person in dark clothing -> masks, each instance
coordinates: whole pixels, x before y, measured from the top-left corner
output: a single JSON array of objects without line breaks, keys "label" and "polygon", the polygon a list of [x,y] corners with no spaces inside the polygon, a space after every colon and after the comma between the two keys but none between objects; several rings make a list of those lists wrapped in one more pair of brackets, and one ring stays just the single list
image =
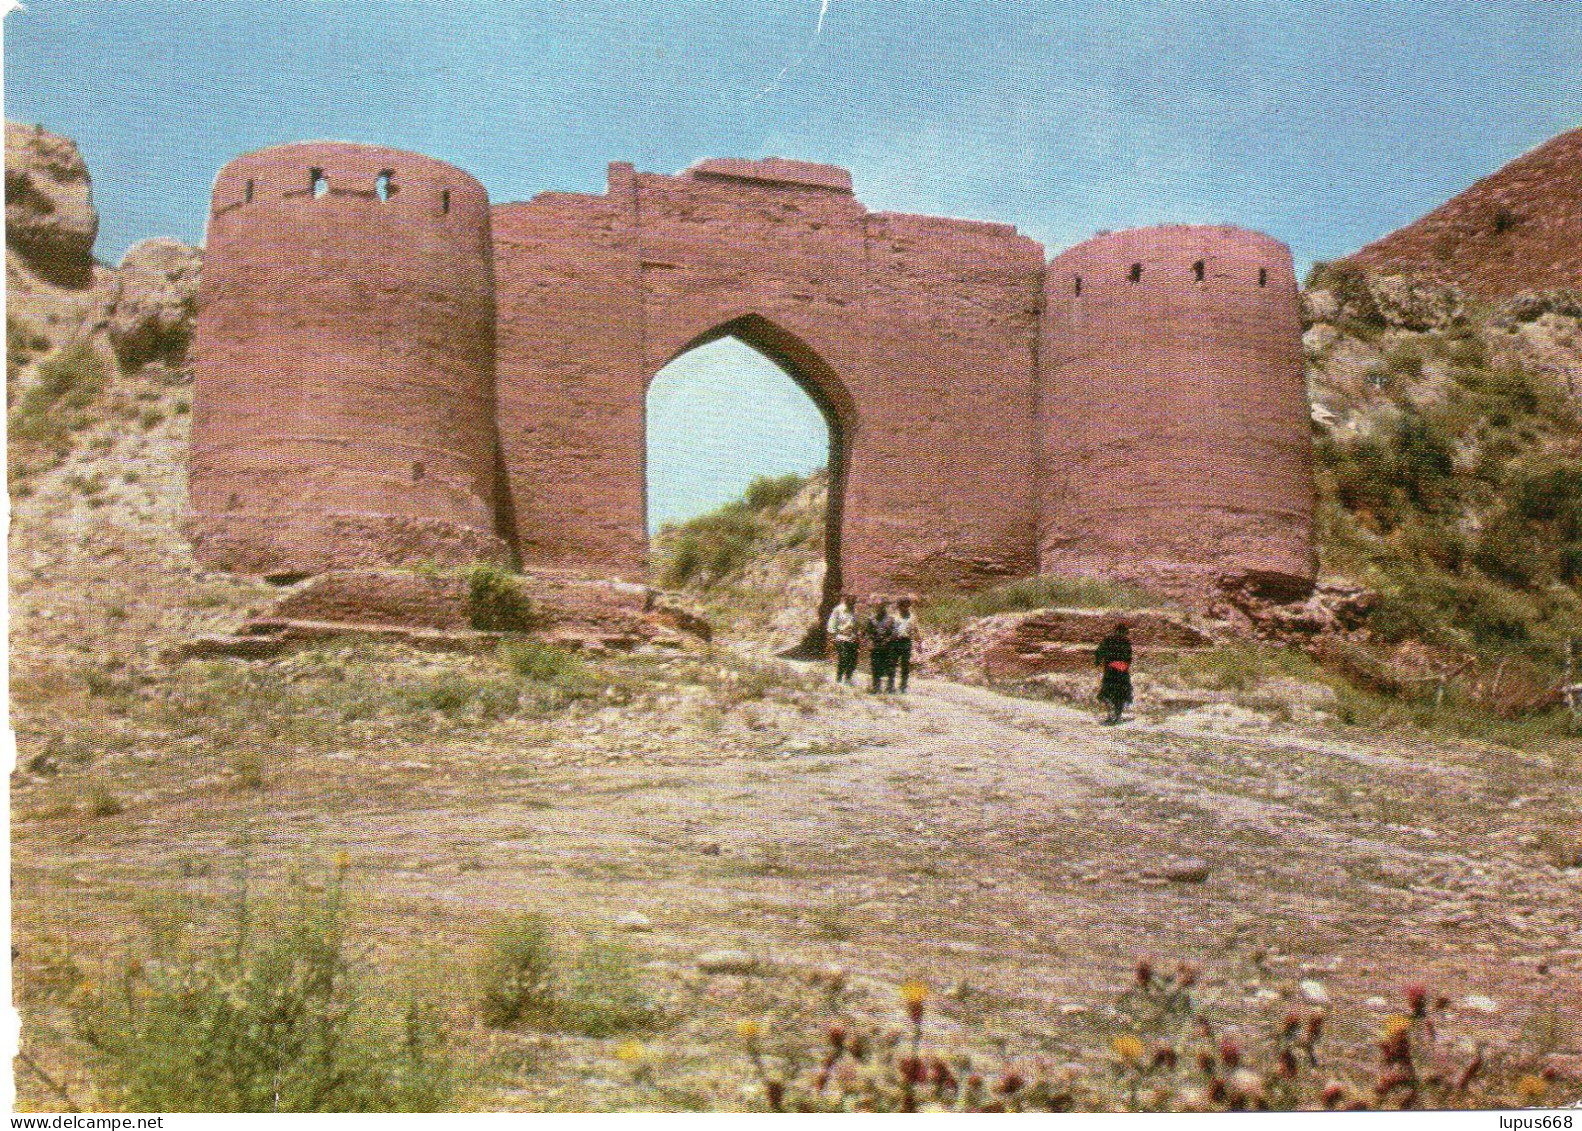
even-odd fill
[{"label": "person in dark clothing", "polygon": [[874,612],[865,623],[865,634],[870,642],[871,693],[878,693],[884,680],[893,678],[895,623],[889,612],[887,602],[881,599],[877,604]]},{"label": "person in dark clothing", "polygon": [[1095,651],[1095,662],[1101,671],[1101,682],[1097,697],[1109,706],[1110,712],[1103,725],[1114,725],[1120,723],[1125,707],[1131,703],[1133,696],[1130,670],[1133,659],[1133,651],[1129,636],[1129,628],[1125,622],[1118,622],[1110,633],[1103,638]]}]

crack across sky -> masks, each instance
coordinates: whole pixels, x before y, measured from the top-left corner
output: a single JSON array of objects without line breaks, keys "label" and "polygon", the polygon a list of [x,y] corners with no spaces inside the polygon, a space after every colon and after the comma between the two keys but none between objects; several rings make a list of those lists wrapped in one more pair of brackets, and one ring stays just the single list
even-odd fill
[{"label": "crack across sky", "polygon": [[[213,173],[236,154],[283,141],[329,137],[417,149],[477,175],[496,201],[522,200],[544,189],[603,192],[607,161],[631,160],[641,169],[673,173],[706,156],[782,156],[844,165],[867,207],[1010,221],[1055,252],[1100,230],[1175,221],[1225,221],[1263,230],[1292,245],[1299,267],[1349,252],[1422,214],[1521,152],[1582,121],[1582,7],[1552,0],[1247,2],[1216,0],[1090,0],[1082,5],[992,0],[727,0],[633,3],[604,0],[370,0],[358,4],[297,0],[119,0],[115,3],[36,0],[4,20],[6,115],[77,138],[94,174],[102,259],[113,262],[137,239],[162,234],[199,242]],[[762,417],[762,397],[730,402],[713,364],[696,366],[697,396],[734,421]],[[804,468],[768,433],[735,441],[769,472]],[[689,472],[694,497],[713,497],[729,476],[706,467]]]}]

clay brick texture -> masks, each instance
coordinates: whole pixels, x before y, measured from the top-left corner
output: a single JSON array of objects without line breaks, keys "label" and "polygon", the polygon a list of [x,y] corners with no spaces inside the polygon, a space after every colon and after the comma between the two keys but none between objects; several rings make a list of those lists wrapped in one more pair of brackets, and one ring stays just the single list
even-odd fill
[{"label": "clay brick texture", "polygon": [[1560,288],[1582,289],[1582,128],[1558,136],[1502,167],[1421,219],[1362,249],[1348,261],[1364,268],[1412,273],[1459,286],[1487,301],[1496,301],[1521,291]]},{"label": "clay brick texture", "polygon": [[1297,287],[1289,250],[1266,236],[1231,228],[1182,226],[1142,229],[1101,236],[1064,252],[1049,263],[1039,406],[1040,569],[1046,573],[1132,580],[1186,594],[1209,591],[1219,577],[1242,575],[1293,593],[1309,587],[1317,569],[1312,540],[1314,506],[1309,415],[1301,353]]},{"label": "clay brick texture", "polygon": [[194,541],[201,561],[247,573],[294,573],[412,559],[504,558],[506,548],[496,535],[492,255],[488,198],[483,186],[459,170],[414,154],[356,145],[317,142],[266,149],[228,164],[215,181],[200,288],[190,485]]},{"label": "clay brick texture", "polygon": [[1043,247],[1004,224],[867,211],[841,168],[778,159],[706,161],[674,177],[612,163],[603,195],[552,193],[490,209],[482,187],[458,170],[420,156],[358,146],[312,143],[262,151],[230,163],[217,179],[200,304],[192,488],[194,538],[205,561],[245,572],[292,572],[518,554],[523,565],[638,579],[646,575],[645,398],[649,382],[672,359],[705,342],[734,335],[776,361],[820,407],[831,432],[830,593],[973,587],[1044,571],[1151,577],[1268,576],[1300,588],[1313,580],[1311,467],[1301,376],[1298,300],[1288,251],[1270,238],[1223,228],[1151,228],[1092,240],[1046,265]]}]

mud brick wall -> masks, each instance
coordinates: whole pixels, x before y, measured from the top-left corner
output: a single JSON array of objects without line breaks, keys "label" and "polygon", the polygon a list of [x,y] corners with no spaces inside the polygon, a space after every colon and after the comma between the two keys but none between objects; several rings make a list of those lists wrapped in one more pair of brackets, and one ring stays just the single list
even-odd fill
[{"label": "mud brick wall", "polygon": [[857,201],[843,169],[773,159],[705,162],[678,176],[643,174],[613,164],[605,196],[548,195],[495,209],[496,270],[499,281],[498,371],[500,435],[519,544],[526,563],[596,567],[636,578],[645,571],[644,399],[648,383],[671,359],[701,343],[733,333],[777,361],[808,391],[831,425],[838,498],[829,521],[844,576],[830,580],[858,590],[971,583],[1033,572],[1031,418],[1043,249],[1007,225],[870,213]]},{"label": "mud brick wall", "polygon": [[1582,289],[1582,128],[1564,133],[1511,162],[1419,220],[1362,249],[1347,261],[1365,268],[1413,273],[1460,286],[1484,300],[1495,301],[1520,291],[1556,288]]},{"label": "mud brick wall", "polygon": [[1040,570],[1068,576],[1119,577],[1186,591],[1205,589],[1219,575],[1250,576],[1295,592],[1309,588],[1317,570],[1311,535],[1314,509],[1310,432],[1301,353],[1297,286],[1288,249],[1269,237],[1232,228],[1173,226],[1106,234],[1070,249],[1049,263],[1039,399]]},{"label": "mud brick wall", "polygon": [[195,355],[197,377],[190,468],[194,541],[201,561],[247,572],[313,572],[336,565],[503,556],[504,546],[496,537],[493,361],[494,303],[488,199],[483,186],[462,171],[419,155],[359,145],[316,143],[274,147],[235,160],[218,174],[208,224]]},{"label": "mud brick wall", "polygon": [[707,160],[673,177],[612,163],[604,194],[551,193],[491,208],[482,186],[455,168],[408,153],[337,143],[307,143],[266,149],[231,162],[216,181],[200,299],[190,526],[200,561],[248,573],[296,573],[519,556],[525,566],[639,579],[646,573],[645,391],[660,368],[692,347],[733,335],[775,360],[811,395],[831,429],[828,599],[836,593],[969,588],[1042,571],[1197,584],[1228,574],[1298,588],[1313,581],[1311,469],[1295,279],[1283,244],[1236,229],[1165,227],[1100,236],[1045,264],[1042,246],[1005,224],[868,211],[841,168],[784,160]]}]

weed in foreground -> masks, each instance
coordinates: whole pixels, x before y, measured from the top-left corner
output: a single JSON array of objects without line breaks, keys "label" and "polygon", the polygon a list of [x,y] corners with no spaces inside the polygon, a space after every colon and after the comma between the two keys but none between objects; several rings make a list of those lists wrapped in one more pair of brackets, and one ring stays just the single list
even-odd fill
[{"label": "weed in foreground", "polygon": [[568,965],[561,958],[548,917],[536,912],[503,919],[488,936],[477,968],[480,1018],[491,1028],[510,1029],[530,1028],[596,1038],[656,1028],[660,1021],[660,1014],[642,988],[627,952],[616,944],[605,940],[587,940]]},{"label": "weed in foreground", "polygon": [[535,913],[518,916],[499,922],[487,937],[477,971],[480,995],[479,1014],[484,1023],[492,1028],[509,1029],[540,1023],[551,1015],[554,1003],[554,977],[556,958],[548,917]]},{"label": "weed in foreground", "polygon": [[116,1108],[141,1111],[434,1111],[451,1106],[456,1083],[443,1025],[433,1007],[414,998],[393,1007],[380,1001],[345,950],[343,865],[320,893],[301,890],[285,926],[259,934],[245,900],[238,905],[227,938],[209,950],[180,950],[168,931],[150,961],[131,962],[100,984],[85,979],[72,994],[74,1034],[88,1046],[95,1083]]},{"label": "weed in foreground", "polygon": [[1513,1057],[1495,1056],[1482,1041],[1471,1040],[1458,1052],[1440,1031],[1447,1000],[1416,984],[1405,988],[1403,1011],[1386,1020],[1376,1046],[1379,1067],[1369,1078],[1353,1078],[1321,1047],[1330,1028],[1328,1010],[1307,1006],[1289,1011],[1278,1026],[1253,1038],[1216,1023],[1195,997],[1199,971],[1187,964],[1166,975],[1145,958],[1135,966],[1132,983],[1115,1004],[1128,1029],[1111,1038],[1109,1071],[1086,1073],[1073,1065],[1052,1073],[1038,1060],[1026,1065],[1004,1058],[990,1070],[965,1055],[930,1052],[924,1035],[928,988],[916,981],[901,987],[904,1027],[864,1032],[837,1021],[810,1052],[772,1053],[763,1022],[748,1020],[736,1026],[753,1077],[751,1092],[771,1111],[823,1112],[1232,1111],[1311,1110],[1346,1111],[1538,1106],[1574,1101],[1579,1088],[1538,1063],[1544,1034]]}]

